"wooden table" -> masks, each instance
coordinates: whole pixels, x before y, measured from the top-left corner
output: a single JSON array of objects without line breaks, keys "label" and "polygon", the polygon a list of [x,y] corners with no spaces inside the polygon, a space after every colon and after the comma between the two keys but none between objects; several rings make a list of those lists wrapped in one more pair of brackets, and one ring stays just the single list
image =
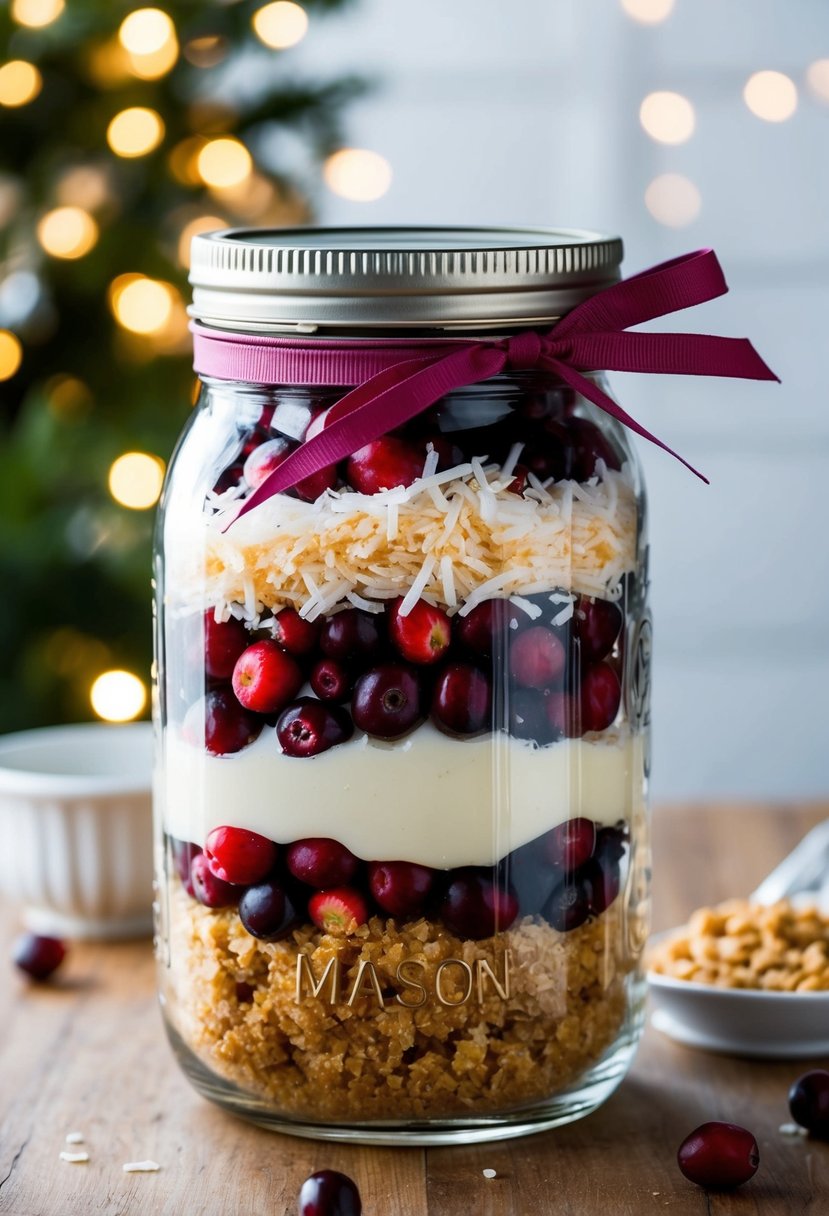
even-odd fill
[{"label": "wooden table", "polygon": [[[789,1119],[786,1096],[790,1082],[813,1062],[755,1063],[683,1049],[648,1028],[634,1068],[610,1102],[586,1120],[526,1139],[466,1148],[392,1150],[328,1145],[268,1133],[225,1114],[197,1096],[179,1072],[163,1036],[155,1004],[151,951],[147,942],[112,946],[75,946],[55,987],[30,988],[7,970],[0,991],[0,1212],[20,1216],[295,1216],[298,1189],[305,1176],[322,1167],[341,1169],[356,1178],[367,1216],[646,1216],[652,1213],[817,1216],[829,1213],[829,1145],[781,1134],[778,1127]],[[696,806],[667,808],[655,816],[655,929],[681,922],[696,905],[749,891],[810,826],[829,814],[829,805],[803,807]],[[740,1122],[753,1130],[761,1148],[761,1170],[752,1182],[734,1194],[707,1194],[684,1180],[675,1166],[676,1147],[692,1128],[712,1118]],[[92,1161],[76,1166],[58,1160],[68,1131],[82,1130]],[[158,1174],[123,1174],[122,1163],[148,1157],[162,1164]],[[13,929],[13,915],[6,909],[0,928],[6,940]],[[498,1171],[494,1180],[483,1177],[485,1167]]]}]

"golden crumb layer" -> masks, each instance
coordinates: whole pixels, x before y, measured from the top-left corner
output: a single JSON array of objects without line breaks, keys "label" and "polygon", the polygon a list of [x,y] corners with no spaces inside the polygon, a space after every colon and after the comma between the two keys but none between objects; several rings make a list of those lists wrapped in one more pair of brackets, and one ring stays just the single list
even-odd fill
[{"label": "golden crumb layer", "polygon": [[[266,944],[245,932],[234,909],[211,911],[192,901],[178,886],[171,894],[171,959],[167,1005],[176,1029],[193,1052],[218,1075],[269,1102],[277,1115],[332,1123],[496,1113],[548,1097],[568,1086],[603,1055],[620,1033],[626,1010],[625,977],[633,968],[618,900],[601,918],[565,935],[532,918],[484,942],[463,941],[423,918],[402,927],[375,916],[346,940],[327,935],[309,925],[295,931],[291,940]],[[301,963],[301,1001],[297,1001],[298,954],[309,960]]]}]

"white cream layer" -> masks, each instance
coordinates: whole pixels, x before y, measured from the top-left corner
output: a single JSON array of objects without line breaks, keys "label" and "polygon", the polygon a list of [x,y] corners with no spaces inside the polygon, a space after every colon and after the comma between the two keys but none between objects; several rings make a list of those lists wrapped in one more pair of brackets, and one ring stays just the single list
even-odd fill
[{"label": "white cream layer", "polygon": [[382,743],[362,735],[315,758],[288,758],[279,748],[274,729],[266,727],[256,742],[236,755],[216,758],[185,742],[169,728],[164,739],[165,763],[157,776],[165,829],[177,838],[202,844],[214,826],[229,825],[250,829],[280,843],[311,837],[335,838],[364,860],[408,860],[440,869],[466,865],[491,865],[511,851],[571,817],[582,816],[610,825],[642,808],[643,739],[627,735],[563,741],[541,749],[501,733],[460,741],[445,736],[427,723],[396,744]]}]

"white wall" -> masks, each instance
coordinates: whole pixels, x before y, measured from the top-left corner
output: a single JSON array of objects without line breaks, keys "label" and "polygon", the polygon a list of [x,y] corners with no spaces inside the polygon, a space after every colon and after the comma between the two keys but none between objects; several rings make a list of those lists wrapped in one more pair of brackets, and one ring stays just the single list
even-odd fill
[{"label": "white wall", "polygon": [[[674,327],[751,336],[784,385],[616,376],[616,390],[629,409],[711,477],[708,489],[663,454],[640,445],[651,493],[653,602],[656,630],[654,790],[660,799],[724,795],[778,798],[829,793],[829,516],[829,405],[822,366],[829,319],[829,108],[808,93],[804,73],[811,60],[829,57],[829,4],[820,0],[680,0],[665,24],[645,28],[623,15],[617,0],[420,0],[418,4],[364,0],[345,15],[314,21],[310,35],[292,54],[296,68],[316,74],[349,69],[374,77],[378,86],[349,116],[349,143],[381,152],[394,167],[393,187],[375,203],[353,203],[324,194],[320,219],[328,223],[462,222],[594,227],[622,232],[630,271],[699,245],[715,245],[734,289],[728,297],[672,322]],[[640,100],[657,88],[688,95],[696,108],[697,128],[691,141],[673,148],[645,136],[637,119]],[[642,203],[647,182],[666,170],[690,176],[702,193],[702,213],[684,230],[661,227]],[[747,76],[763,67],[786,71],[799,85],[799,110],[787,123],[771,124],[752,116],[740,96]]]}]

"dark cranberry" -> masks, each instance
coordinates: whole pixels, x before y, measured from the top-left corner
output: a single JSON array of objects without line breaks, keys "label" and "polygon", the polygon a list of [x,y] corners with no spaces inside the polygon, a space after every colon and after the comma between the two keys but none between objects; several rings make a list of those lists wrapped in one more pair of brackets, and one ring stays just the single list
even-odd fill
[{"label": "dark cranberry", "polygon": [[552,927],[560,932],[569,932],[583,925],[590,914],[590,893],[580,876],[573,876],[561,882],[553,891],[543,909],[542,914]]},{"label": "dark cranberry", "polygon": [[292,657],[284,652],[274,640],[261,640],[248,647],[237,660],[233,673],[232,686],[237,699],[245,708],[259,713],[270,714],[280,711],[296,696],[303,682],[303,675],[301,669]]},{"label": "dark cranberry", "polygon": [[220,475],[213,487],[213,492],[218,495],[223,493],[232,488],[238,487],[243,477],[243,465],[240,463],[236,463],[225,469]]},{"label": "dark cranberry", "polygon": [[578,817],[565,822],[550,831],[545,840],[547,855],[550,862],[571,873],[580,867],[592,857],[595,848],[597,832],[593,821],[584,817]]},{"label": "dark cranberry", "polygon": [[599,829],[597,833],[595,851],[594,855],[601,864],[613,862],[620,862],[625,852],[626,829],[613,826],[607,826]]},{"label": "dark cranberry", "polygon": [[622,621],[622,611],[617,604],[603,599],[581,596],[576,606],[573,619],[575,635],[579,642],[580,656],[583,662],[590,662],[602,659],[610,653],[621,629]]},{"label": "dark cranberry", "polygon": [[510,853],[499,865],[499,875],[503,881],[510,884],[517,894],[521,915],[538,915],[554,889],[561,880],[561,872],[549,864],[546,856],[542,840],[534,840]]},{"label": "dark cranberry", "polygon": [[794,1082],[789,1091],[788,1100],[791,1114],[796,1123],[805,1128],[818,1138],[829,1138],[829,1070],[813,1070],[804,1074]]},{"label": "dark cranberry", "polygon": [[515,465],[513,472],[513,478],[507,487],[507,491],[518,496],[523,495],[528,483],[528,477],[529,471],[525,465],[519,463]]},{"label": "dark cranberry", "polygon": [[262,722],[253,714],[242,708],[231,691],[226,689],[218,689],[209,692],[189,708],[183,722],[182,733],[186,740],[198,746],[204,746],[210,754],[221,755],[238,752],[257,738],[261,730]]},{"label": "dark cranberry", "polygon": [[292,655],[301,656],[312,652],[316,646],[321,632],[321,623],[305,621],[293,607],[284,607],[276,614],[272,626],[273,639],[282,649]]},{"label": "dark cranberry", "polygon": [[257,423],[257,428],[267,433],[271,429],[275,410],[275,405],[269,404],[262,407]]},{"label": "dark cranberry", "polygon": [[343,610],[327,618],[323,624],[320,640],[320,648],[325,656],[345,662],[357,664],[363,661],[374,657],[382,644],[383,638],[379,616],[361,609],[352,608]]},{"label": "dark cranberry", "polygon": [[291,874],[302,882],[319,889],[348,885],[359,869],[360,860],[338,841],[326,838],[310,838],[292,843],[286,851],[286,864]]},{"label": "dark cranberry", "polygon": [[603,460],[608,469],[619,470],[621,466],[621,460],[610,440],[591,422],[584,418],[574,417],[569,419],[566,425],[571,466],[570,476],[583,483],[595,475],[597,460]]},{"label": "dark cranberry", "polygon": [[61,940],[51,937],[26,933],[19,936],[15,941],[12,948],[12,958],[17,968],[36,981],[44,981],[50,977],[62,963],[66,954],[66,947]]},{"label": "dark cranberry", "polygon": [[544,701],[548,722],[554,739],[563,738],[578,738],[582,734],[581,713],[580,701],[568,693],[556,691],[545,694]]},{"label": "dark cranberry", "polygon": [[580,701],[582,726],[584,731],[603,731],[613,723],[618,713],[621,697],[621,685],[615,670],[603,661],[588,668],[582,679]]},{"label": "dark cranberry", "polygon": [[513,890],[498,884],[490,871],[484,871],[473,868],[467,868],[454,871],[441,904],[440,914],[449,931],[466,939],[479,940],[509,928],[518,915],[519,903]]},{"label": "dark cranberry", "polygon": [[208,860],[204,853],[199,853],[191,861],[190,881],[195,898],[207,908],[219,908],[234,905],[239,897],[239,889],[216,876],[209,867]]},{"label": "dark cranberry", "polygon": [[334,659],[324,658],[317,663],[313,668],[310,675],[310,684],[314,693],[323,701],[343,702],[349,699],[353,682],[351,674],[343,664]]},{"label": "dark cranberry", "polygon": [[204,641],[205,671],[211,679],[227,680],[231,678],[236,661],[246,648],[250,640],[242,622],[232,618],[225,622],[216,622],[213,610],[208,610],[204,616]]},{"label": "dark cranberry", "polygon": [[418,864],[404,861],[370,863],[368,870],[369,888],[376,903],[391,916],[401,919],[410,919],[420,914],[434,887],[435,874],[432,869]]},{"label": "dark cranberry", "polygon": [[451,663],[439,674],[434,690],[431,708],[432,717],[436,725],[445,732],[458,735],[472,735],[486,729],[491,726],[492,696],[490,680],[484,673],[474,666],[463,663]]},{"label": "dark cranberry", "polygon": [[417,673],[414,669],[401,664],[386,664],[371,669],[360,677],[355,684],[352,701],[352,714],[357,727],[369,734],[386,739],[396,738],[411,729],[422,717],[422,693]]},{"label": "dark cranberry", "polygon": [[271,840],[255,832],[231,826],[218,826],[208,834],[205,845],[205,853],[211,872],[227,883],[247,885],[257,882],[264,878],[275,865],[277,858],[277,847]]},{"label": "dark cranberry", "polygon": [[276,725],[276,732],[281,747],[287,755],[297,757],[308,757],[317,755],[350,738],[353,732],[352,722],[346,711],[338,707],[328,705],[309,697],[303,697],[288,706],[281,714]]},{"label": "dark cranberry", "polygon": [[303,1184],[299,1195],[298,1216],[361,1216],[362,1207],[358,1188],[351,1178],[334,1170],[322,1170],[307,1178]]},{"label": "dark cranberry", "polygon": [[408,486],[423,474],[424,458],[415,447],[399,439],[387,435],[360,448],[348,460],[346,476],[349,484],[360,493],[372,494],[399,486]]},{"label": "dark cranberry", "polygon": [[520,686],[528,688],[544,689],[560,682],[563,677],[566,663],[566,652],[560,637],[551,630],[541,625],[534,625],[518,633],[511,643],[509,659],[511,675]]},{"label": "dark cranberry", "polygon": [[337,935],[348,935],[368,920],[368,908],[365,900],[360,892],[350,887],[339,887],[318,892],[311,897],[308,903],[308,913],[313,923],[324,932]]},{"label": "dark cranberry", "polygon": [[756,1172],[759,1165],[759,1151],[755,1137],[746,1129],[738,1125],[722,1122],[707,1122],[695,1129],[680,1145],[677,1155],[679,1169],[689,1181],[706,1188],[729,1188],[738,1186],[748,1181]]},{"label": "dark cranberry", "polygon": [[552,741],[555,737],[547,716],[544,697],[538,690],[517,688],[510,693],[508,700],[509,732],[515,737],[536,742],[542,745]]},{"label": "dark cranberry", "polygon": [[446,437],[438,433],[431,432],[420,440],[424,463],[430,443],[438,455],[437,471],[444,471],[465,463],[464,451]]},{"label": "dark cranberry", "polygon": [[246,931],[260,940],[275,941],[288,935],[298,922],[297,912],[289,896],[281,886],[271,880],[246,888],[239,901],[239,917]]},{"label": "dark cranberry", "polygon": [[471,610],[466,616],[457,616],[457,633],[459,641],[472,652],[483,657],[489,657],[498,652],[506,649],[507,640],[523,626],[529,623],[529,616],[505,599],[493,599],[484,601]]},{"label": "dark cranberry", "polygon": [[579,875],[585,887],[590,914],[597,916],[602,914],[615,900],[619,894],[621,883],[621,875],[618,861],[606,857],[600,860],[594,857],[585,864]]},{"label": "dark cranberry", "polygon": [[170,838],[173,865],[178,876],[183,883],[189,882],[191,860],[203,851],[200,847],[191,842]]},{"label": "dark cranberry", "polygon": [[413,663],[425,665],[436,663],[445,655],[449,648],[451,637],[450,621],[445,612],[423,600],[417,601],[406,616],[399,611],[404,600],[398,599],[391,606],[389,620],[389,631],[392,642],[403,657]]}]

